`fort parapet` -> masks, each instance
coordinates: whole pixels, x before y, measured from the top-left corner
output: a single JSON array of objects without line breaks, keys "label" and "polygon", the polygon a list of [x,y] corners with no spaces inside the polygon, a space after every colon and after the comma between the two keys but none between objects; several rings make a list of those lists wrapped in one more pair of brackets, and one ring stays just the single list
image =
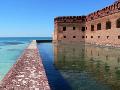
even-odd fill
[{"label": "fort parapet", "polygon": [[90,14],[87,16],[86,17],[86,21],[89,21],[100,18],[113,14],[120,12],[120,0],[117,1],[113,4],[107,7],[106,7],[101,10],[99,10]]},{"label": "fort parapet", "polygon": [[55,23],[80,23],[85,22],[86,18],[86,16],[65,16],[61,17],[56,17],[54,20]]}]

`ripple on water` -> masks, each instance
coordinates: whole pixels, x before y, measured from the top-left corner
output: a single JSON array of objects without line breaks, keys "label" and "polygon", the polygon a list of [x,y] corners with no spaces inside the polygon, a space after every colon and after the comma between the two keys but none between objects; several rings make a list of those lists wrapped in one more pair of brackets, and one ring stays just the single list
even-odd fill
[{"label": "ripple on water", "polygon": [[1,81],[10,69],[12,66],[16,61],[21,54],[22,54],[23,50],[27,47],[29,43],[26,41],[27,42],[23,41],[6,41],[2,40],[4,41],[0,41],[0,81]]},{"label": "ripple on water", "polygon": [[0,46],[10,45],[14,45],[25,44],[22,42],[0,42]]},{"label": "ripple on water", "polygon": [[20,51],[20,49],[7,49],[7,51]]}]

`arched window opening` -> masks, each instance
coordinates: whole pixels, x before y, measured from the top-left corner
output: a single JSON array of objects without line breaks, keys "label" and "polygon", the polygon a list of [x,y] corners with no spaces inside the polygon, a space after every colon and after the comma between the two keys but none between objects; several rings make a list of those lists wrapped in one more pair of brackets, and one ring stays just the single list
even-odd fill
[{"label": "arched window opening", "polygon": [[63,27],[63,31],[66,31],[66,27]]},{"label": "arched window opening", "polygon": [[109,36],[107,36],[107,39],[109,39]]},{"label": "arched window opening", "polygon": [[101,30],[101,23],[98,23],[97,26],[97,30]]},{"label": "arched window opening", "polygon": [[82,31],[84,32],[85,31],[85,27],[82,27]]},{"label": "arched window opening", "polygon": [[76,27],[73,27],[73,30],[76,30]]},{"label": "arched window opening", "polygon": [[91,31],[94,31],[94,25],[91,25]]},{"label": "arched window opening", "polygon": [[108,21],[106,23],[106,30],[111,29],[111,23],[112,22]]},{"label": "arched window opening", "polygon": [[118,39],[120,39],[120,35],[119,34]]},{"label": "arched window opening", "polygon": [[119,28],[120,28],[120,18],[118,19],[117,19],[116,23],[116,27]]}]

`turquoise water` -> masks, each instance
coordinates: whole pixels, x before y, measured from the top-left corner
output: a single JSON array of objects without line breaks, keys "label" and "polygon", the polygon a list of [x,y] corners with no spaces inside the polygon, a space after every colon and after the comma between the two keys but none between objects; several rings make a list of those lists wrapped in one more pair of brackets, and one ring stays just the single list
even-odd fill
[{"label": "turquoise water", "polygon": [[52,90],[120,90],[120,49],[98,47],[89,45],[71,44],[61,44],[55,45],[51,43],[40,43],[39,45],[38,43],[39,50],[42,57],[46,72],[49,82],[50,86]]},{"label": "turquoise water", "polygon": [[4,41],[2,40],[7,41],[16,41],[14,42],[21,41],[26,41],[39,40],[52,40],[52,37],[0,37],[0,41]]},{"label": "turquoise water", "polygon": [[[27,47],[28,43],[29,42],[23,42],[21,41],[13,44],[14,41],[5,41],[3,39],[3,43],[1,40],[0,43],[0,80],[2,80],[4,76],[5,76],[12,66],[16,61],[17,59],[21,54],[26,47]],[[9,42],[9,44],[7,43]]]},{"label": "turquoise water", "polygon": [[16,61],[20,56],[25,48],[26,48],[31,41],[36,39],[37,40],[51,39],[52,38],[44,37],[46,38],[42,37],[43,38],[39,37],[12,37],[2,38],[1,36],[0,41],[0,82],[7,73]]}]

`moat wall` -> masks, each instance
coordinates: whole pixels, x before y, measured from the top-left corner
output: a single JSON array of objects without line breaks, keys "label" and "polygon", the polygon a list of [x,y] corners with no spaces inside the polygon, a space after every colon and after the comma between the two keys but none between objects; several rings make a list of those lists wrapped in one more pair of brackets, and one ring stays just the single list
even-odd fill
[{"label": "moat wall", "polygon": [[39,54],[39,50],[38,50],[36,41],[34,39],[27,48],[26,48],[21,56],[13,66],[3,79],[0,84],[0,90],[50,90],[50,88],[47,77],[45,71],[44,67],[42,63],[42,60]]}]

